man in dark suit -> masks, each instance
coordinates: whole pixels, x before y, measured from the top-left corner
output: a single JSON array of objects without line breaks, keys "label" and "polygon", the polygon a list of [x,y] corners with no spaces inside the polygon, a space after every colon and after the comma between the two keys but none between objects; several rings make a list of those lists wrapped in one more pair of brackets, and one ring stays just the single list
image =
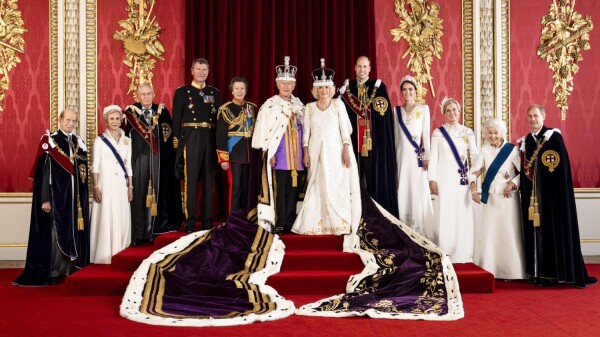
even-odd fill
[{"label": "man in dark suit", "polygon": [[365,56],[360,56],[356,61],[355,67],[356,79],[346,83],[340,90],[342,100],[345,104],[352,126],[353,131],[351,135],[353,146],[357,160],[362,187],[366,189],[373,199],[393,215],[398,218],[397,183],[394,134],[392,109],[385,84],[380,80],[369,79],[369,75],[371,68],[369,59]]},{"label": "man in dark suit", "polygon": [[180,87],[175,91],[173,101],[173,124],[174,146],[177,150],[175,161],[178,177],[184,180],[184,200],[185,228],[186,232],[193,232],[197,217],[196,202],[197,184],[200,180],[203,186],[202,193],[202,205],[201,220],[203,229],[212,229],[212,196],[217,159],[216,148],[216,133],[217,111],[221,104],[221,100],[219,90],[205,83],[209,73],[209,65],[207,60],[203,58],[193,59],[191,70],[194,79],[191,84]]},{"label": "man in dark suit", "polygon": [[139,102],[127,107],[124,113],[126,117],[124,121],[126,134],[132,141],[132,161],[134,197],[131,203],[132,235],[132,247],[147,241],[151,241],[154,235],[177,230],[182,220],[180,185],[174,174],[172,167],[175,155],[173,144],[171,116],[163,104],[152,103],[155,95],[152,85],[144,82],[138,86],[137,94]]},{"label": "man in dark suit", "polygon": [[81,138],[74,133],[77,122],[77,111],[67,108],[58,115],[59,130],[51,134],[42,135],[36,157],[36,162],[30,175],[34,180],[33,196],[27,254],[24,271],[13,283],[14,285],[33,286],[56,284],[58,280],[89,264],[90,255],[89,242],[89,209],[87,149]]},{"label": "man in dark suit", "polygon": [[531,105],[527,111],[528,122],[531,130],[529,134],[519,140],[522,160],[521,165],[520,179],[522,214],[526,263],[526,272],[532,281],[543,287],[559,283],[569,284],[578,287],[583,287],[597,282],[596,278],[588,276],[581,251],[576,207],[569,158],[560,130],[546,127],[544,123],[546,110],[540,105]]}]

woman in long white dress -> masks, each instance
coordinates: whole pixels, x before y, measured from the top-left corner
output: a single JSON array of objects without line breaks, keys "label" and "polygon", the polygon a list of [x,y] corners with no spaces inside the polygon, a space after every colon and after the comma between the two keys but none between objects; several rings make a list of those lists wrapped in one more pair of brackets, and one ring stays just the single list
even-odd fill
[{"label": "woman in long white dress", "polygon": [[482,195],[477,194],[475,181],[470,182],[473,201],[477,203],[483,203],[483,213],[482,222],[477,227],[478,239],[476,243],[475,263],[495,276],[500,279],[525,279],[525,266],[521,225],[520,201],[518,190],[520,180],[518,171],[521,163],[518,147],[506,141],[507,128],[503,120],[491,119],[484,124],[483,131],[487,142],[482,146],[480,154],[471,169],[475,176],[479,176],[485,172],[482,184]]},{"label": "woman in long white dress", "polygon": [[453,263],[462,263],[473,262],[474,246],[474,216],[469,184],[468,169],[469,155],[472,163],[477,158],[478,152],[473,131],[459,123],[460,105],[455,99],[449,99],[445,98],[442,103],[442,110],[446,123],[433,131],[431,142],[431,152],[428,170],[429,187],[432,195],[437,195],[437,200],[434,206],[434,225],[436,233],[434,240],[444,252],[449,255]]},{"label": "woman in long white dress", "polygon": [[95,138],[94,146],[93,163],[91,169],[94,186],[91,221],[90,238],[90,262],[98,264],[110,264],[112,256],[129,246],[131,238],[131,226],[130,205],[133,195],[131,160],[131,140],[124,135],[124,131],[120,128],[123,118],[122,110],[116,104],[104,108],[103,115],[107,128],[104,133]]},{"label": "woman in long white dress", "polygon": [[400,87],[404,101],[404,105],[396,107],[394,111],[394,126],[395,144],[398,173],[398,199],[399,219],[419,233],[431,239],[434,237],[433,220],[433,211],[430,192],[427,178],[430,150],[430,115],[429,106],[415,102],[417,86],[415,79],[408,74],[401,81]]},{"label": "woman in long white dress", "polygon": [[303,158],[304,164],[308,169],[308,183],[303,205],[292,228],[292,232],[299,234],[312,235],[337,235],[350,234],[358,225],[360,217],[360,188],[356,161],[352,154],[351,131],[350,122],[344,104],[338,99],[331,99],[335,93],[333,81],[333,71],[324,67],[324,60],[322,59],[322,68],[313,71],[313,88],[312,92],[317,101],[310,103],[306,106],[303,134]]}]

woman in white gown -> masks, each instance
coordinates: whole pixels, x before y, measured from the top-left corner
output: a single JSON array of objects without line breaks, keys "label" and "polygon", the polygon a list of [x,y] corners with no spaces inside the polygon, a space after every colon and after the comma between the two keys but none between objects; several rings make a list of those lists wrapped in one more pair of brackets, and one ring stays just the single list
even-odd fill
[{"label": "woman in white gown", "polygon": [[351,129],[350,122],[344,104],[338,99],[331,99],[335,93],[335,87],[333,83],[333,70],[324,68],[324,59],[321,59],[321,67],[312,72],[314,81],[312,92],[317,101],[310,103],[306,106],[303,134],[303,158],[304,164],[308,169],[308,183],[303,205],[292,228],[292,232],[299,234],[312,235],[337,235],[350,234],[352,230],[357,228],[360,217],[360,188],[356,161],[352,153],[350,133]]},{"label": "woman in white gown", "polygon": [[96,138],[94,144],[93,163],[91,169],[94,186],[91,221],[90,238],[90,262],[98,264],[110,264],[112,256],[129,246],[131,238],[131,228],[130,205],[133,195],[131,160],[131,140],[124,135],[124,131],[120,128],[123,118],[122,110],[116,104],[104,108],[103,115],[107,128],[104,133]]},{"label": "woman in white gown", "polygon": [[478,152],[473,131],[459,123],[460,105],[455,99],[449,99],[445,98],[442,103],[442,110],[446,123],[432,132],[431,151],[428,173],[429,185],[431,194],[437,195],[437,200],[434,206],[434,225],[436,234],[433,239],[443,251],[449,255],[453,263],[462,263],[473,262],[474,244],[474,217],[469,184],[468,169],[469,155],[472,163],[477,158]]},{"label": "woman in white gown", "polygon": [[525,272],[519,195],[518,190],[520,180],[518,171],[521,162],[518,147],[505,141],[507,130],[505,123],[501,120],[491,119],[484,124],[483,133],[486,138],[486,143],[482,146],[480,154],[471,169],[476,177],[486,172],[482,182],[482,195],[477,194],[475,181],[470,182],[473,201],[477,203],[483,203],[483,215],[482,222],[477,227],[478,239],[476,243],[475,263],[495,276],[500,279],[525,279]]},{"label": "woman in white gown", "polygon": [[393,113],[396,156],[398,171],[398,199],[399,219],[419,233],[431,239],[434,237],[433,222],[433,211],[430,191],[428,186],[427,173],[430,151],[430,114],[429,107],[424,104],[420,104],[415,101],[417,86],[415,79],[408,74],[401,81],[400,87],[405,105],[396,107]]}]

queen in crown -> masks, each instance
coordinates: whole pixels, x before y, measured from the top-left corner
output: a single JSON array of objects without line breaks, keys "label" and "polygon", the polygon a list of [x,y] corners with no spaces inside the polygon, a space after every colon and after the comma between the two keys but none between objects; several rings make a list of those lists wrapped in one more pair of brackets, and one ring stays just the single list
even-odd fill
[{"label": "queen in crown", "polygon": [[302,145],[304,165],[308,170],[307,180],[308,182],[304,202],[292,229],[296,234],[319,235],[331,234],[336,235],[350,234],[358,225],[360,214],[360,194],[359,179],[356,160],[352,153],[352,143],[350,137],[352,130],[345,106],[339,99],[333,99],[335,92],[335,86],[333,81],[334,71],[325,67],[325,60],[321,58],[321,67],[312,72],[313,82],[312,94],[316,101],[308,104],[305,109],[304,130]]}]

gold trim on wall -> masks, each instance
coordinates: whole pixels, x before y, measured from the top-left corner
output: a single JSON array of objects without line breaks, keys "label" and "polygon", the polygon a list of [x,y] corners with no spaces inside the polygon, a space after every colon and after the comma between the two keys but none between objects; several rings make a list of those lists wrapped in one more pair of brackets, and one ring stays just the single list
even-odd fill
[{"label": "gold trim on wall", "polygon": [[58,53],[58,0],[50,0],[50,16],[49,20],[50,26],[50,30],[49,34],[50,38],[50,53],[49,57],[50,63],[50,110],[49,112],[50,130],[56,130],[58,127]]},{"label": "gold trim on wall", "polygon": [[[93,147],[95,138],[98,133],[97,83],[97,4],[97,0],[86,0],[85,16],[86,18],[85,40],[86,46],[86,63],[85,67],[86,87],[85,95],[86,123],[86,129],[88,156],[88,163],[91,163],[93,156]],[[93,182],[89,179],[90,187]]]},{"label": "gold trim on wall", "polygon": [[462,48],[463,54],[463,116],[464,125],[472,129],[474,128],[474,64],[473,55],[474,51],[473,42],[473,1],[467,0],[462,0],[462,40],[463,44]]},{"label": "gold trim on wall", "polygon": [[501,71],[503,80],[502,83],[502,111],[498,113],[506,124],[508,132],[507,133],[507,140],[510,141],[510,97],[510,29],[510,0],[502,0],[501,5],[501,53],[502,51],[501,60]]}]

